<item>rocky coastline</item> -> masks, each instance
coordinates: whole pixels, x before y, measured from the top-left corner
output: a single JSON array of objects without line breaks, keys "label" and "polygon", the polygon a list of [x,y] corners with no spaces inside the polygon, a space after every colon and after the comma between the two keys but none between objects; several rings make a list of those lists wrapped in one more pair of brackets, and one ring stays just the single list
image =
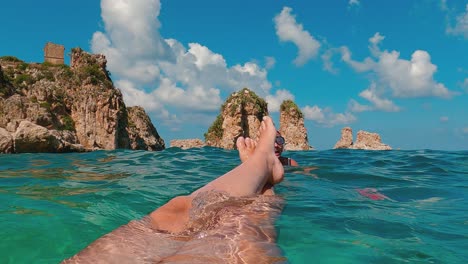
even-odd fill
[{"label": "rocky coastline", "polygon": [[[104,55],[88,53],[79,48],[73,48],[71,52],[71,65],[44,63],[26,63],[14,57],[8,56],[0,57],[0,153],[69,152],[82,152],[102,149],[106,150],[123,149],[157,151],[165,149],[165,144],[144,109],[138,106],[126,107],[120,90],[115,87],[106,68],[107,61]],[[171,140],[170,147],[178,147],[184,149],[208,146],[226,149],[235,149],[238,136],[250,137],[254,139],[258,137],[260,124],[263,116],[269,115],[266,101],[247,88],[244,88],[231,94],[220,108],[220,113],[204,135],[205,139],[179,139]],[[292,100],[284,100],[280,107],[280,118],[279,131],[286,140],[285,150],[312,150],[302,112]],[[341,137],[335,145],[333,149],[357,149],[388,150],[392,148],[381,142],[380,135],[360,130],[354,143],[351,127],[344,127],[341,132]]]},{"label": "rocky coastline", "polygon": [[74,152],[89,151],[101,149],[110,150],[121,148],[139,150],[161,150],[165,148],[164,140],[160,136],[144,110],[140,107],[126,107],[120,91],[114,86],[106,67],[106,58],[102,55],[89,54],[78,47],[71,50],[71,65],[44,63],[26,63],[14,57],[8,56],[0,57],[0,153],[51,152]]}]

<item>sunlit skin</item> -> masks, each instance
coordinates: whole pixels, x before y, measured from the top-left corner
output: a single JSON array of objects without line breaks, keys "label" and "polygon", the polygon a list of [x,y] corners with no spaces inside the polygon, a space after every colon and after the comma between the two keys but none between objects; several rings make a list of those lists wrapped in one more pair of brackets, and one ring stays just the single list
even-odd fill
[{"label": "sunlit skin", "polygon": [[[149,219],[151,228],[133,228],[139,224],[135,221],[122,226],[98,239],[72,258],[65,260],[64,263],[133,263],[125,260],[140,258],[145,259],[151,258],[153,263],[161,263],[165,260],[178,260],[182,263],[193,263],[191,256],[181,252],[182,245],[178,245],[178,248],[167,248],[160,251],[158,246],[163,247],[173,245],[172,241],[166,242],[162,239],[158,240],[160,244],[154,245],[149,242],[156,238],[156,231],[162,231],[162,234],[176,234],[186,231],[187,225],[190,219],[190,212],[192,208],[192,201],[199,195],[213,191],[221,192],[233,197],[250,197],[261,194],[270,194],[267,190],[284,179],[284,168],[274,153],[274,142],[276,135],[276,129],[270,117],[265,116],[260,127],[260,138],[254,143],[251,139],[243,138],[238,139],[237,145],[241,156],[247,159],[235,168],[213,180],[187,196],[177,196],[151,213],[147,219]],[[263,253],[258,245],[264,245],[260,243],[251,243],[244,241],[240,246],[243,259],[257,260],[263,256],[267,258],[269,254]],[[193,237],[182,243],[187,243],[187,251],[191,250],[189,242],[196,242],[199,237]],[[229,222],[226,226],[218,222],[219,228],[229,228]],[[144,236],[138,233],[149,229],[151,231]],[[258,217],[256,214],[244,216],[247,217]],[[166,252],[163,256],[157,252]],[[141,236],[148,240],[140,240]],[[261,261],[257,263],[271,263]],[[168,250],[173,252],[167,254]]]}]

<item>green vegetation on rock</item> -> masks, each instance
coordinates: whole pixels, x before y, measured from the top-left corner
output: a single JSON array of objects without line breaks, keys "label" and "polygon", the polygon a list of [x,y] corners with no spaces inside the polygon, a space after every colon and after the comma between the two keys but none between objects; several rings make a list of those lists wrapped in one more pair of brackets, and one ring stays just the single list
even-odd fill
[{"label": "green vegetation on rock", "polygon": [[1,58],[0,56],[0,60],[8,62],[23,62],[23,61],[17,58],[18,57],[10,56],[2,56]]},{"label": "green vegetation on rock", "polygon": [[67,115],[62,117],[62,130],[76,131],[75,130],[75,123],[71,116]]},{"label": "green vegetation on rock", "polygon": [[33,84],[35,81],[33,77],[31,75],[27,74],[18,74],[14,80],[13,79],[13,84],[17,86],[27,86]]},{"label": "green vegetation on rock", "polygon": [[221,114],[219,114],[214,122],[210,127],[208,130],[208,132],[204,134],[205,140],[206,141],[217,139],[221,138],[224,132],[222,127],[224,120],[224,119]]},{"label": "green vegetation on rock", "polygon": [[[263,116],[268,115],[267,102],[252,91],[248,88],[244,88],[239,91],[233,93],[229,96],[221,107],[220,112],[221,112],[205,134],[204,135],[206,141],[212,140],[216,140],[222,138],[224,132],[222,127],[224,120],[223,113],[227,113],[232,116],[238,111],[244,112],[247,106],[253,106],[253,112],[259,120],[262,120]],[[225,108],[229,107],[229,109]]]},{"label": "green vegetation on rock", "polygon": [[284,111],[288,112],[292,109],[294,109],[297,113],[299,118],[303,118],[303,114],[302,112],[296,104],[291,100],[284,100],[280,106],[280,111]]}]

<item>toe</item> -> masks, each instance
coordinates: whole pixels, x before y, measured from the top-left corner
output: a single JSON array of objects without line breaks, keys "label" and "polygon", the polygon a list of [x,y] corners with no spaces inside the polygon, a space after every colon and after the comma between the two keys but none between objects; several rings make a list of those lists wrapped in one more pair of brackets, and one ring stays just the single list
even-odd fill
[{"label": "toe", "polygon": [[241,136],[241,137],[238,138],[236,142],[236,147],[237,145],[238,150],[242,150],[244,149],[246,145],[245,138]]}]

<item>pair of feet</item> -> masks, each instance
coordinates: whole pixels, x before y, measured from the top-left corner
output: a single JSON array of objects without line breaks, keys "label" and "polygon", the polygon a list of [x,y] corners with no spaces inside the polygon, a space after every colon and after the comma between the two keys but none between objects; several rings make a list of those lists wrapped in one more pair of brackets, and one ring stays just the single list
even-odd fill
[{"label": "pair of feet", "polygon": [[[276,129],[270,117],[264,117],[260,127],[260,137],[259,141],[262,146],[266,160],[272,164],[271,178],[264,187],[261,194],[274,194],[272,186],[282,181],[284,177],[284,170],[283,166],[276,156],[274,142],[276,138]],[[242,136],[237,139],[236,144],[239,153],[239,157],[242,163],[248,160],[254,153],[257,148],[257,141],[254,140],[248,137],[242,137]],[[273,130],[275,130],[275,137],[271,138]],[[267,150],[271,147],[271,151]],[[272,159],[273,155],[275,157]]]}]

